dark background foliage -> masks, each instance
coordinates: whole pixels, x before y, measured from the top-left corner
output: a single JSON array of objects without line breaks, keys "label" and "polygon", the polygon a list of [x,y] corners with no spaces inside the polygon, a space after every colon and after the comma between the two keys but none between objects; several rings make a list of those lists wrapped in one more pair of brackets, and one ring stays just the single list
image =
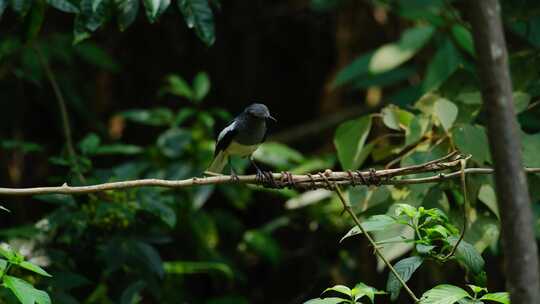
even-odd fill
[{"label": "dark background foliage", "polygon": [[[152,25],[146,18],[142,2],[135,22],[124,31],[117,29],[114,15],[86,40],[73,45],[74,16],[35,0],[24,17],[8,8],[0,18],[0,185],[5,188],[68,183],[81,184],[76,171],[82,171],[87,183],[148,177],[177,179],[200,175],[211,158],[212,140],[231,117],[256,100],[267,104],[277,120],[270,139],[290,146],[269,146],[258,160],[274,170],[302,170],[341,169],[334,147],[334,136],[338,124],[393,103],[416,113],[413,103],[424,93],[420,88],[436,55],[465,14],[461,1],[261,1],[226,0],[214,8],[215,42],[208,47],[186,24],[175,3]],[[145,189],[122,191],[101,196],[3,197],[1,203],[12,212],[0,214],[0,238],[13,245],[30,246],[29,257],[47,256],[43,264],[54,278],[41,280],[26,274],[21,275],[52,295],[53,303],[303,303],[334,283],[352,286],[360,281],[385,290],[387,270],[377,269],[377,260],[363,237],[337,242],[352,225],[333,196],[303,208],[287,208],[284,202],[298,195],[288,189],[278,192],[235,186],[222,186],[172,191]],[[527,94],[526,109],[519,117],[523,131],[533,136],[540,130],[538,65],[540,40],[540,7],[532,1],[503,1],[503,11],[516,90]],[[336,75],[362,54],[399,39],[403,32],[417,24],[436,24],[438,34],[398,71],[388,77],[393,80],[356,77],[335,87]],[[474,56],[460,47],[458,68],[441,77],[440,94],[459,104],[458,123],[483,124],[483,113],[471,115],[474,102],[458,103],[460,93],[469,93],[476,83]],[[471,281],[471,274],[456,264],[440,264],[430,261],[423,265],[409,284],[420,293],[442,282],[463,286],[464,277]],[[53,71],[65,98],[78,159],[69,159],[57,98],[35,49],[41,52]],[[504,291],[503,260],[496,237],[486,241],[483,254],[489,291]],[[206,72],[212,87],[201,102],[173,92],[170,74],[178,75],[190,83],[201,72]],[[380,167],[404,152],[389,151],[403,144],[391,138],[382,141],[384,148],[371,152],[362,167]],[[473,136],[462,146],[455,131],[442,130],[435,117],[433,133],[452,138],[443,148],[470,148],[467,152],[488,150]],[[384,212],[395,202],[386,191],[379,203],[374,197],[369,209],[357,206],[363,217]],[[455,213],[462,199],[455,185],[441,188]],[[374,120],[368,142],[391,132],[386,122]],[[540,145],[536,135],[525,148],[532,166],[538,163],[534,150]],[[171,110],[152,121],[144,114],[127,110],[151,111],[162,107]],[[196,113],[175,124],[168,115],[176,117],[184,110]],[[401,164],[411,164],[423,158],[407,156]],[[5,289],[0,300],[10,304],[13,299]],[[491,209],[479,203],[477,214],[487,214]],[[492,213],[484,219],[497,228],[496,217]],[[472,156],[476,165],[490,165],[488,161]],[[409,301],[403,292],[398,303]],[[422,190],[419,204],[429,192]],[[390,302],[384,296],[376,303]],[[445,74],[444,65],[436,74]],[[477,185],[490,184],[482,179]]]}]

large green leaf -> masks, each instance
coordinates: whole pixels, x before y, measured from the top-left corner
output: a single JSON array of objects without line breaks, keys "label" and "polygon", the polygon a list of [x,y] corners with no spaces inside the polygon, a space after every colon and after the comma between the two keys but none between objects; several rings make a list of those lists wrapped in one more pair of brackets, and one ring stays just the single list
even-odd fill
[{"label": "large green leaf", "polygon": [[184,17],[187,25],[190,28],[194,28],[197,35],[205,44],[209,46],[213,44],[215,40],[214,18],[213,13],[207,0],[178,0],[178,6]]},{"label": "large green leaf", "polygon": [[3,285],[14,293],[18,300],[23,304],[50,304],[51,300],[48,294],[44,291],[36,289],[29,283],[21,279],[7,275],[3,276]]},{"label": "large green leaf", "polygon": [[299,152],[283,144],[275,142],[268,142],[261,145],[253,155],[255,159],[259,161],[270,165],[279,168],[287,169],[296,164],[304,160],[303,155]]},{"label": "large green leaf", "polygon": [[382,73],[397,67],[411,58],[420,49],[424,46],[434,33],[435,28],[431,26],[420,26],[406,30],[399,41],[395,43],[386,44],[375,51],[369,63],[369,71],[372,73]]},{"label": "large green leaf", "polygon": [[425,78],[422,85],[424,92],[436,89],[448,79],[458,68],[461,63],[461,55],[450,39],[446,39],[439,48],[428,66]]},{"label": "large green leaf", "polygon": [[419,304],[453,304],[462,299],[469,297],[469,294],[464,290],[456,286],[446,284],[442,284],[435,287],[424,293],[421,298]]},{"label": "large green leaf", "polygon": [[[362,228],[367,232],[383,230],[397,223],[394,218],[390,216],[386,215],[375,215],[370,217],[361,223]],[[347,234],[340,239],[340,242],[349,237],[363,233],[358,226],[355,226],[349,230]]]},{"label": "large green leaf", "polygon": [[530,167],[540,167],[540,158],[538,154],[540,150],[540,133],[530,135],[526,134],[522,134],[523,157],[523,161],[525,166]]},{"label": "large green leaf", "polygon": [[18,266],[31,271],[35,273],[39,274],[43,276],[51,277],[51,275],[39,266],[31,263],[27,261],[22,261]]},{"label": "large green leaf", "polygon": [[480,164],[484,164],[486,162],[491,162],[491,159],[489,151],[489,146],[487,136],[484,127],[477,125],[464,124],[457,127],[453,129],[452,134],[455,143],[458,149],[463,153],[472,155],[472,159]]},{"label": "large green leaf", "polygon": [[156,21],[159,10],[161,3],[162,0],[143,0],[143,3],[145,7],[145,10],[148,20],[152,23]]},{"label": "large green leaf", "polygon": [[471,55],[473,56],[475,55],[475,51],[474,46],[472,35],[469,30],[462,25],[458,24],[454,24],[451,29],[452,35],[460,47],[461,47]]},{"label": "large green leaf", "polygon": [[331,298],[317,299],[312,299],[308,301],[303,303],[304,304],[331,304],[348,303],[348,301],[344,299],[340,298],[332,297]]},{"label": "large green leaf", "polygon": [[434,116],[436,116],[443,127],[447,132],[452,127],[457,117],[458,113],[458,108],[455,104],[448,100],[443,98],[438,98],[434,105]]},{"label": "large green leaf", "polygon": [[[411,278],[413,274],[423,262],[423,258],[419,256],[412,256],[401,260],[394,265],[396,271],[402,279],[406,282]],[[398,298],[402,285],[393,273],[394,272],[390,272],[387,282],[386,289],[390,294],[391,300],[394,301]]]},{"label": "large green leaf", "polygon": [[409,126],[414,117],[412,113],[402,109],[393,105],[391,105],[384,108],[381,113],[382,115],[383,122],[387,127],[391,129],[401,131],[399,130],[405,129]]},{"label": "large green leaf", "polygon": [[281,250],[279,245],[271,235],[265,232],[258,230],[249,230],[244,233],[243,242],[246,248],[251,250],[260,256],[266,259],[272,263],[277,264],[281,257]]},{"label": "large green leaf", "polygon": [[505,292],[498,292],[496,293],[489,293],[481,297],[480,300],[487,300],[496,302],[504,304],[510,304],[510,298],[509,293]]},{"label": "large green leaf", "polygon": [[46,0],[47,3],[61,11],[68,13],[79,13],[79,8],[67,0]]},{"label": "large green leaf", "polygon": [[[483,270],[485,263],[482,257],[478,251],[469,243],[463,240],[462,240],[456,249],[455,254],[456,259],[465,265],[468,269],[474,273],[479,273]],[[448,238],[448,242],[453,246],[457,243],[458,237],[453,236]]]},{"label": "large green leaf", "polygon": [[342,285],[335,285],[335,286],[325,289],[322,293],[323,297],[325,293],[330,293],[328,292],[337,293],[341,295],[339,296],[346,298],[351,298],[352,300],[352,291],[349,287]]},{"label": "large green leaf", "polygon": [[478,195],[478,199],[486,205],[497,217],[498,218],[500,218],[498,205],[495,191],[492,185],[490,184],[485,184],[480,187]]},{"label": "large green leaf", "polygon": [[358,169],[361,164],[361,153],[370,130],[372,121],[371,116],[364,116],[364,117],[354,120],[347,121],[339,126],[334,137],[334,143],[337,150],[339,160],[343,169],[348,169],[353,170]]},{"label": "large green leaf", "polygon": [[359,57],[354,60],[348,65],[339,72],[334,80],[333,85],[335,87],[343,85],[361,77],[369,73],[369,64],[373,56],[373,52],[370,52]]},{"label": "large green leaf", "polygon": [[192,134],[188,131],[183,129],[177,128],[172,128],[160,135],[157,141],[157,145],[165,156],[172,158],[178,157],[185,153],[186,148],[191,142],[192,138]]}]

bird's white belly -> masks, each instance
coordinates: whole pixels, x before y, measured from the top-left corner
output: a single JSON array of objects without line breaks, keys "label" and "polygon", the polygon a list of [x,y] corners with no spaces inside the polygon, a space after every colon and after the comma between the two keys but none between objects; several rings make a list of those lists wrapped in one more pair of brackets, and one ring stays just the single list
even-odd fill
[{"label": "bird's white belly", "polygon": [[234,141],[232,141],[230,145],[226,148],[225,152],[230,155],[244,156],[248,156],[252,154],[259,147],[258,143],[257,145],[243,145],[238,143]]}]

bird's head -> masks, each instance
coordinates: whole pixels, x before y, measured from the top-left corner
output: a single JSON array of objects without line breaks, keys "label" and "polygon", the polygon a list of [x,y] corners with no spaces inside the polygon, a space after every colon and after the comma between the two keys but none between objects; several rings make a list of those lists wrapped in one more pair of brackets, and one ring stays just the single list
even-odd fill
[{"label": "bird's head", "polygon": [[245,113],[250,116],[260,119],[269,119],[274,121],[275,123],[276,119],[275,118],[271,116],[267,106],[263,104],[257,103],[255,103],[250,105],[245,109]]}]

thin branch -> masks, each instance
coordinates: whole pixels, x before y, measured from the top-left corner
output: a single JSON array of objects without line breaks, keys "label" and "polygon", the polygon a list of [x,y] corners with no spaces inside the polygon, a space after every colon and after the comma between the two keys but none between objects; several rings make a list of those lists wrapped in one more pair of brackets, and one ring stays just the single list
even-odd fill
[{"label": "thin branch", "polygon": [[[329,170],[324,171],[328,180],[340,186],[353,185],[351,186],[362,185],[359,180],[367,181],[367,185],[401,185],[425,183],[434,183],[459,177],[462,172],[457,167],[463,157],[459,155],[452,154],[444,158],[418,165],[401,168],[351,172],[333,172]],[[227,184],[253,184],[262,185],[256,175],[246,175],[238,176],[238,181],[227,175],[205,177],[196,177],[180,180],[146,179],[113,182],[83,186],[70,186],[66,183],[60,186],[24,188],[0,188],[0,195],[13,196],[27,196],[43,194],[84,194],[143,187],[181,188],[204,185]],[[303,175],[295,175],[284,172],[282,173],[273,173],[272,176],[277,185],[284,187],[293,187],[301,189],[307,189],[326,188],[325,180],[318,175],[307,174]],[[464,170],[464,174],[493,174],[493,168],[468,168]],[[402,178],[403,176],[426,172],[439,172],[431,176],[419,178]],[[526,168],[525,171],[529,173],[540,173],[540,168]],[[442,172],[453,168],[455,171]],[[449,156],[458,158],[448,159]]]},{"label": "thin branch", "polygon": [[74,171],[81,183],[85,184],[86,181],[80,170],[77,159],[77,155],[75,151],[73,142],[71,129],[65,100],[62,93],[55,76],[46,58],[38,45],[34,45],[34,49],[41,64],[50,83],[56,97],[61,115],[62,125],[68,154],[73,165]]},{"label": "thin branch", "polygon": [[343,205],[343,206],[346,211],[351,217],[357,226],[360,230],[366,237],[374,249],[375,252],[384,263],[387,266],[410,296],[416,304],[419,300],[414,293],[399,274],[393,266],[383,254],[380,250],[380,248],[375,241],[371,236],[362,226],[360,221],[357,216],[352,209],[351,205],[347,202],[339,186],[339,185],[334,184],[333,187]]},{"label": "thin branch", "polygon": [[466,176],[465,172],[467,159],[463,159],[461,162],[460,178],[464,201],[463,212],[463,227],[458,240],[451,250],[449,254],[443,258],[448,259],[454,255],[459,245],[463,239],[465,235],[466,231],[468,227],[468,221],[467,214],[470,205],[468,197],[468,191],[466,181]]}]

